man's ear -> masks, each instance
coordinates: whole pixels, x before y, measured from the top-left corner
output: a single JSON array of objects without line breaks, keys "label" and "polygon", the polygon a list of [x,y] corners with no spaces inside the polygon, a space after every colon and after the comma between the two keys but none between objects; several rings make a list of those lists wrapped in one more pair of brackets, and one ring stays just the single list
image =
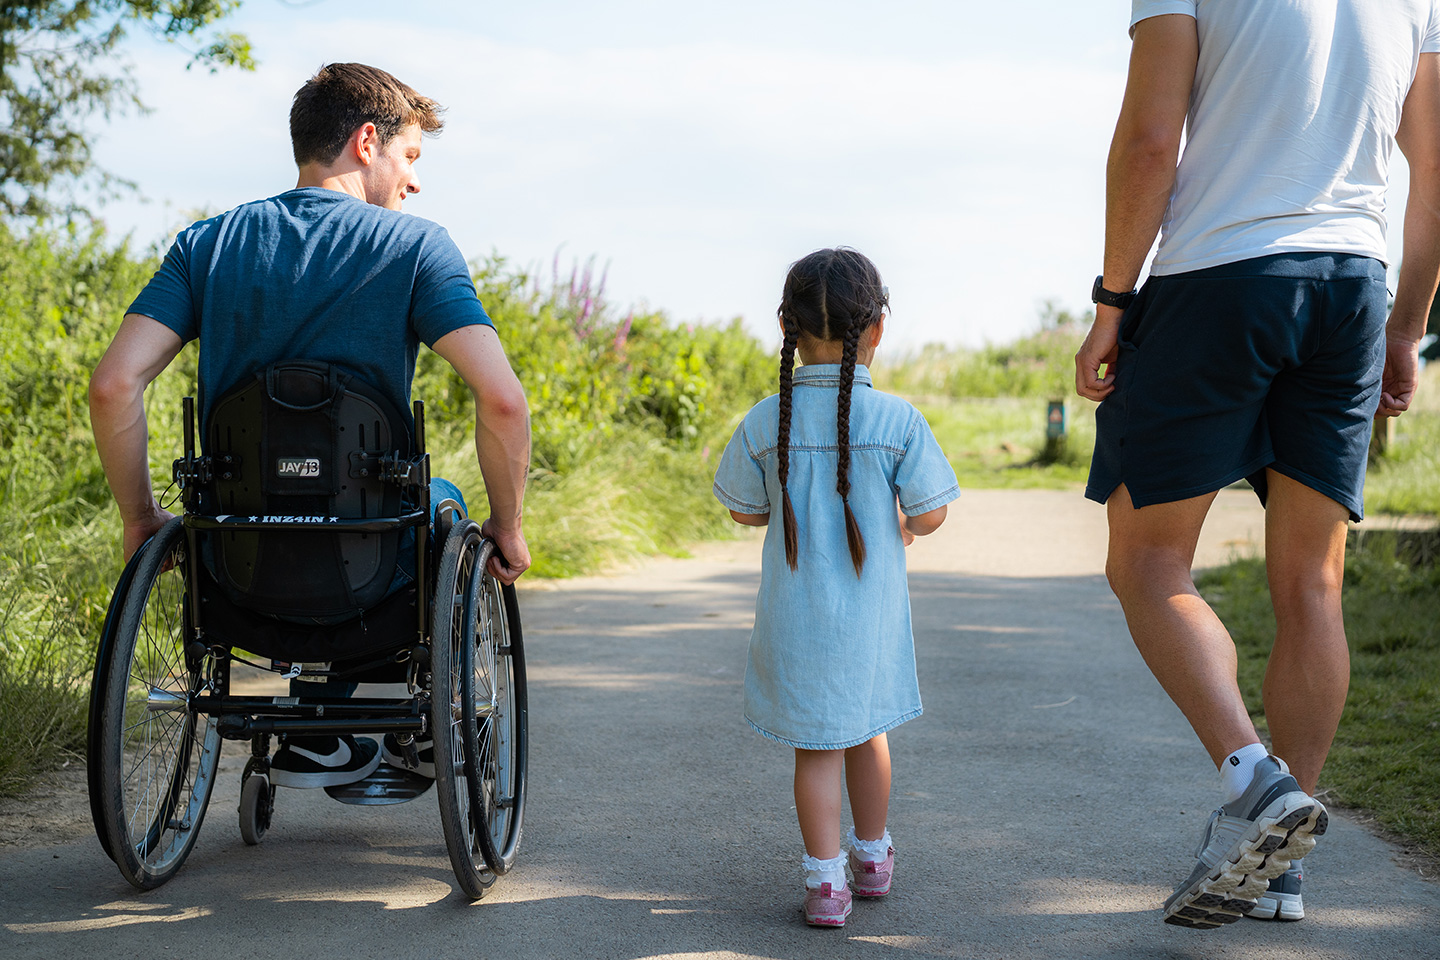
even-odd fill
[{"label": "man's ear", "polygon": [[377,126],[372,122],[367,122],[353,132],[347,145],[347,150],[362,164],[368,166],[378,154],[380,147]]}]

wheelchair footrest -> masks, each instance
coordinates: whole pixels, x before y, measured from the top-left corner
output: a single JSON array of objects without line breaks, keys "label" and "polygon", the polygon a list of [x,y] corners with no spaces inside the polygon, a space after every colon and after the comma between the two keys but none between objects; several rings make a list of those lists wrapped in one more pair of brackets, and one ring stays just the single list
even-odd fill
[{"label": "wheelchair footrest", "polygon": [[434,783],[434,779],[382,763],[369,777],[352,783],[324,788],[329,796],[344,803],[356,805],[383,805],[407,802],[427,792]]}]

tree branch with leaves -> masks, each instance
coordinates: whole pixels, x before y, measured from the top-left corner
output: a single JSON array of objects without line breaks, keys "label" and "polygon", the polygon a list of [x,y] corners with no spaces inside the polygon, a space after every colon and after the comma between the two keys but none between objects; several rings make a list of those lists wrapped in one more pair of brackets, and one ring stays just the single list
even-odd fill
[{"label": "tree branch with leaves", "polygon": [[41,0],[25,3],[0,0],[0,215],[39,219],[88,213],[75,191],[84,181],[93,180],[102,197],[130,184],[94,165],[88,121],[98,115],[107,119],[128,109],[145,110],[129,67],[118,47],[132,28],[144,29],[162,41],[187,47],[192,57],[187,67],[255,69],[249,42],[244,35],[216,29],[216,25],[239,8],[241,0]]}]

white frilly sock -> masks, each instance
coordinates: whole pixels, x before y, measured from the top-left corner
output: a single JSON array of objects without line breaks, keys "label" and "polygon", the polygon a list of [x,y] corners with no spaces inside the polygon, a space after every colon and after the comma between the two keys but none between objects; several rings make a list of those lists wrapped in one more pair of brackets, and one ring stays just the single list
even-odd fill
[{"label": "white frilly sock", "polygon": [[806,887],[812,889],[819,889],[823,883],[830,882],[832,891],[838,891],[844,889],[846,885],[845,863],[847,858],[843,854],[833,859],[823,860],[807,855],[802,859],[802,866],[806,873]]},{"label": "white frilly sock", "polygon": [[879,840],[863,840],[858,838],[852,825],[846,838],[848,844],[861,862],[881,862],[886,859],[889,849],[893,847],[893,841],[887,829]]}]

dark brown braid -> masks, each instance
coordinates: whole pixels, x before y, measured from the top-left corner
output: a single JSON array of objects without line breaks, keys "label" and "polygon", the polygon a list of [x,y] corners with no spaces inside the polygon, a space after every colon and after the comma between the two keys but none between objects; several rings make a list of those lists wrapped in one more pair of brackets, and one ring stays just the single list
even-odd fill
[{"label": "dark brown braid", "polygon": [[798,537],[796,520],[788,490],[789,454],[793,385],[793,362],[799,335],[799,324],[786,324],[781,354],[778,444],[777,451],[779,481],[782,489],[782,518],[786,561],[792,571],[798,568]]},{"label": "dark brown braid", "polygon": [[845,512],[848,549],[858,577],[862,573],[866,545],[849,503],[850,432],[849,421],[859,340],[864,331],[879,321],[888,305],[888,296],[875,267],[866,257],[848,248],[818,250],[790,266],[778,315],[785,335],[781,353],[779,433],[777,455],[782,494],[786,560],[793,571],[798,565],[798,537],[788,486],[794,355],[801,335],[823,341],[843,340],[841,384],[837,400],[837,437],[839,449],[836,486]]},{"label": "dark brown braid", "polygon": [[848,501],[850,486],[848,474],[850,463],[850,410],[861,325],[852,322],[845,331],[842,359],[841,382],[837,398],[837,436],[839,452],[836,489],[842,500],[846,523],[847,545],[857,576],[862,572],[866,551],[863,537]]}]

